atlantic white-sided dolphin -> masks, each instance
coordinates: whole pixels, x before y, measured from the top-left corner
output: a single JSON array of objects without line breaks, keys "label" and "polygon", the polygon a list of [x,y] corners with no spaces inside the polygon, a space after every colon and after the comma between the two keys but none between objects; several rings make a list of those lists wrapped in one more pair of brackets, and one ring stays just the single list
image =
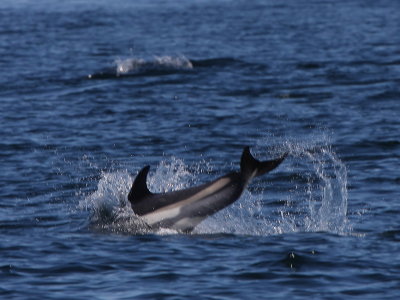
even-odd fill
[{"label": "atlantic white-sided dolphin", "polygon": [[146,166],[139,172],[134,181],[128,196],[128,199],[135,214],[139,216],[152,228],[170,228],[184,232],[190,232],[203,220],[207,217],[212,215],[236,201],[240,196],[252,178],[262,175],[276,168],[285,158],[286,154],[277,159],[268,161],[258,161],[250,153],[249,147],[245,147],[242,154],[239,172],[231,172],[211,182],[190,188],[166,193],[153,193],[149,191],[146,181],[150,166]]}]

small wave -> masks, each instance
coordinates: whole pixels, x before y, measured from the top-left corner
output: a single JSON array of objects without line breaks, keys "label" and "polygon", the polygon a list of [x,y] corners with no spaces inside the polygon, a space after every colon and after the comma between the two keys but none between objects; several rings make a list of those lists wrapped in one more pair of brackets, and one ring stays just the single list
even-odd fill
[{"label": "small wave", "polygon": [[388,230],[383,232],[379,235],[383,238],[386,239],[393,241],[400,242],[400,230]]},{"label": "small wave", "polygon": [[244,64],[244,62],[240,60],[230,57],[216,57],[218,58],[213,58],[197,60],[192,60],[192,63],[194,67],[224,67],[239,64]]}]

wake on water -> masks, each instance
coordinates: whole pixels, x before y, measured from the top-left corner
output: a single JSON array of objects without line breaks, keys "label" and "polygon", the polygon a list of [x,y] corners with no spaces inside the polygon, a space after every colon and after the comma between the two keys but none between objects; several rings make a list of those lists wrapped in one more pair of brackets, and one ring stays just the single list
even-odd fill
[{"label": "wake on water", "polygon": [[[274,148],[273,152],[280,153],[284,151],[289,151],[289,156],[280,168],[285,168],[289,176],[282,177],[289,181],[285,186],[293,186],[290,190],[273,194],[274,199],[269,195],[265,196],[261,188],[257,193],[246,190],[238,201],[205,220],[196,227],[192,234],[213,234],[217,233],[264,236],[295,232],[314,232],[321,231],[339,234],[350,234],[352,230],[350,223],[347,218],[347,171],[345,166],[337,157],[329,145],[325,145],[311,147],[303,143],[296,143],[286,142],[282,145]],[[90,227],[94,230],[98,231],[128,234],[176,234],[177,232],[169,229],[153,230],[138,217],[133,212],[127,198],[128,193],[134,178],[126,171],[109,172],[103,172],[95,192],[85,197],[79,203],[79,208],[91,211]],[[197,172],[190,172],[189,167],[181,159],[173,158],[160,162],[155,171],[149,174],[148,183],[150,190],[154,192],[165,192],[182,189],[200,183],[197,178],[203,173],[209,173],[211,167],[209,163],[200,163],[196,166]]]}]

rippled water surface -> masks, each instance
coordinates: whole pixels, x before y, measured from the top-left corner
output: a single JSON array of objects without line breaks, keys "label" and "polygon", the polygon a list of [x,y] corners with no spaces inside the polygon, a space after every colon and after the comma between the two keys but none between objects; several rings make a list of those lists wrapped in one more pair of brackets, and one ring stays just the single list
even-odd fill
[{"label": "rippled water surface", "polygon": [[[0,158],[1,162],[0,183],[0,297],[7,299],[397,299],[400,294],[400,222],[400,175],[400,5],[398,1],[144,1],[99,0],[41,1],[4,0],[0,4]],[[238,168],[241,152],[247,144],[258,159],[271,159],[287,151],[290,155],[276,170],[253,181],[237,202],[201,223],[190,235],[167,229],[150,231],[132,211],[127,201],[127,193],[136,174],[146,164],[151,165],[148,184],[153,192],[173,191],[206,182]]]}]

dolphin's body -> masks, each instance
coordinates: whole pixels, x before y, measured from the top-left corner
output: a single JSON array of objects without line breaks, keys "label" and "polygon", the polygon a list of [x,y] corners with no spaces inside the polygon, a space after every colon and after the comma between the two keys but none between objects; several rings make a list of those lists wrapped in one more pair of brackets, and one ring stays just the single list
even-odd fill
[{"label": "dolphin's body", "polygon": [[190,232],[203,220],[236,201],[240,196],[252,178],[262,175],[276,168],[285,158],[286,154],[275,160],[261,162],[257,160],[252,156],[248,147],[245,147],[241,159],[241,167],[239,172],[231,172],[211,182],[190,188],[182,190],[156,194],[149,191],[146,181],[150,166],[146,166],[139,172],[134,181],[128,196],[130,202],[134,213],[141,217],[151,228],[170,228],[184,232]]}]

